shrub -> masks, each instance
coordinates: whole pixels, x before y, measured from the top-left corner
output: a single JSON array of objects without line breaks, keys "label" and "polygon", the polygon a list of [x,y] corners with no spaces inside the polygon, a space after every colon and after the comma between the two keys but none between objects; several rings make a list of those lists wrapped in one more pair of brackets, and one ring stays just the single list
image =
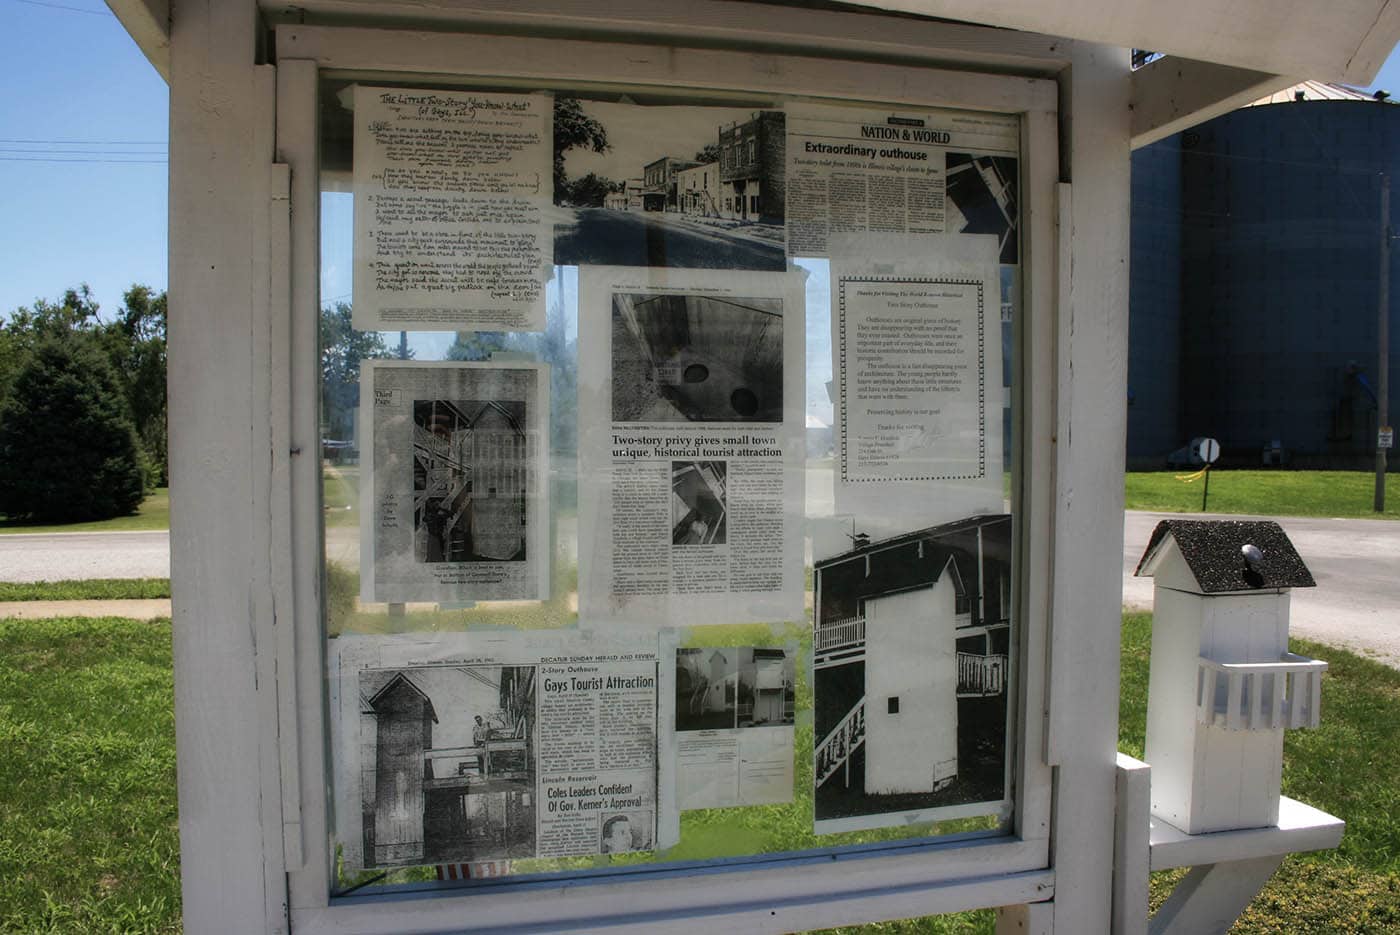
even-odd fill
[{"label": "shrub", "polygon": [[102,519],[134,512],[144,497],[141,453],[126,394],[107,357],[92,342],[70,335],[41,341],[16,375],[13,388],[0,411],[0,512],[10,517],[46,522],[73,522]]}]

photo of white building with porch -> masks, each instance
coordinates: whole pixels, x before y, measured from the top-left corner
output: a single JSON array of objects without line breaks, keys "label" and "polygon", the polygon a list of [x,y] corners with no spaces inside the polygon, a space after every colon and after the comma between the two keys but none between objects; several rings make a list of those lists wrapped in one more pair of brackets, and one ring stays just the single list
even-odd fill
[{"label": "photo of white building with porch", "polygon": [[990,802],[984,813],[996,811],[1005,793],[1007,692],[1010,655],[1011,516],[999,514],[970,518],[874,542],[864,535],[853,536],[854,549],[815,563],[814,662],[816,737],[815,760],[816,820]]}]

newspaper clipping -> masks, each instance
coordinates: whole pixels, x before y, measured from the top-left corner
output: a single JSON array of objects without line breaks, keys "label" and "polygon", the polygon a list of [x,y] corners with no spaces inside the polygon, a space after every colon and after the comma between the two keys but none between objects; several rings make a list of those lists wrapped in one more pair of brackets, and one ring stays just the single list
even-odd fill
[{"label": "newspaper clipping", "polygon": [[860,517],[876,533],[949,519],[950,514],[1002,510],[1002,366],[997,241],[992,235],[923,235],[869,235],[833,237],[832,280],[837,472],[836,511]]},{"label": "newspaper clipping", "polygon": [[802,618],[804,273],[779,273],[661,270],[598,267],[581,270],[580,372],[608,375],[580,385],[580,616],[657,627]]},{"label": "newspaper clipping", "polygon": [[332,642],[336,665],[332,703],[337,716],[336,790],[338,830],[347,870],[644,851],[656,849],[657,784],[656,777],[657,658],[655,646],[554,633],[545,638],[509,634],[458,634],[454,637],[344,637]]},{"label": "newspaper clipping", "polygon": [[427,362],[364,360],[361,375],[361,437],[369,440],[361,466],[361,600],[384,602],[547,599],[549,595],[548,434],[548,366],[530,362]]},{"label": "newspaper clipping", "polygon": [[864,232],[914,235],[945,232],[988,233],[997,235],[1001,263],[1017,263],[1017,178],[1018,120],[1011,116],[942,110],[900,114],[884,111],[811,105],[788,110],[786,234],[788,256],[833,257],[828,241],[832,235]]},{"label": "newspaper clipping", "polygon": [[793,798],[795,713],[795,647],[741,647],[676,648],[672,655],[663,646],[663,659],[674,659],[674,733],[664,735],[662,755],[675,761],[676,803],[679,810],[785,803]]},{"label": "newspaper clipping", "polygon": [[544,286],[552,259],[551,223],[548,216],[552,187],[552,97],[542,94],[502,94],[357,86],[354,90],[354,325],[359,330],[492,330],[543,331],[545,324]]}]

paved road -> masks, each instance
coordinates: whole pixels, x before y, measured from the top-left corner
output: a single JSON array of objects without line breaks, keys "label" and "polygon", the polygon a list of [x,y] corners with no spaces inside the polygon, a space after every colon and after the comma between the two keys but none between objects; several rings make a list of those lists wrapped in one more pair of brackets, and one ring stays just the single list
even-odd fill
[{"label": "paved road", "polygon": [[627,266],[665,265],[692,268],[732,269],[737,268],[783,270],[786,265],[783,245],[746,238],[684,221],[679,215],[656,212],[627,212],[596,208],[574,209],[574,223],[555,225],[555,263],[577,265],[584,263]]},{"label": "paved road", "polygon": [[169,544],[167,531],[139,531],[135,532],[32,534],[0,534],[0,581],[19,582],[96,578],[169,577]]},{"label": "paved road", "polygon": [[[1295,635],[1353,648],[1400,668],[1400,521],[1284,518],[1280,521],[1316,578],[1318,587],[1293,591],[1291,621]],[[0,581],[26,581],[94,577],[163,577],[169,574],[168,535],[162,532],[0,535]],[[1150,610],[1152,599],[1152,579],[1131,577],[1156,523],[1163,518],[1184,518],[1190,515],[1129,512],[1125,517],[1123,576],[1125,606]],[[358,561],[358,530],[352,527],[328,529],[329,555],[352,568]]]},{"label": "paved road", "polygon": [[[1400,669],[1400,521],[1311,518],[1279,518],[1280,523],[1313,575],[1318,587],[1292,590],[1290,604],[1290,631],[1294,635],[1354,649]],[[1124,561],[1124,606],[1151,609],[1152,579],[1130,577],[1157,522],[1165,518],[1221,519],[1221,516],[1129,512],[1125,518]]]}]

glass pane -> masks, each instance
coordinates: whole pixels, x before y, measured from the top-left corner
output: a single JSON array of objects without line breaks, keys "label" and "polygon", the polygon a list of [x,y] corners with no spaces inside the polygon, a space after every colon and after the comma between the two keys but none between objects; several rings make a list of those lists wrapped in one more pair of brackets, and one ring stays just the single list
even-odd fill
[{"label": "glass pane", "polygon": [[337,893],[365,885],[546,873],[621,872],[628,866],[1012,832],[1019,640],[1011,462],[1019,278],[1019,121],[1009,116],[660,92],[328,83],[322,89],[321,339],[327,649]]}]

